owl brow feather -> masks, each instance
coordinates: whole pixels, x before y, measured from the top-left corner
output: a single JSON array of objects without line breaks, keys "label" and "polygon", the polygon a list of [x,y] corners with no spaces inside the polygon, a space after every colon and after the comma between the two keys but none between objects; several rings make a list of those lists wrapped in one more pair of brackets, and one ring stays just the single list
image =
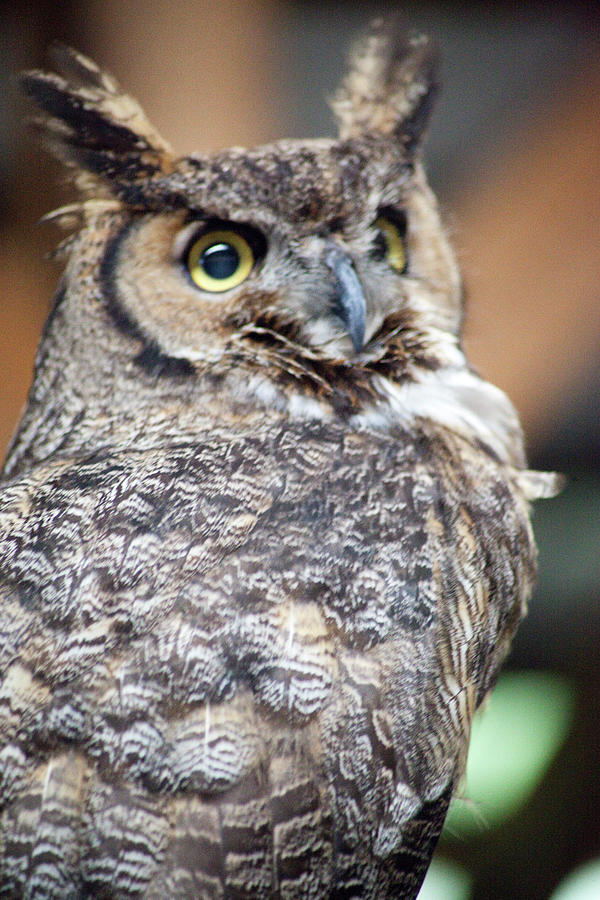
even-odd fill
[{"label": "owl brow feather", "polygon": [[77,227],[89,216],[121,211],[123,207],[119,200],[103,199],[91,199],[64,205],[43,215],[39,220],[39,224],[56,224],[60,227],[69,230]]}]

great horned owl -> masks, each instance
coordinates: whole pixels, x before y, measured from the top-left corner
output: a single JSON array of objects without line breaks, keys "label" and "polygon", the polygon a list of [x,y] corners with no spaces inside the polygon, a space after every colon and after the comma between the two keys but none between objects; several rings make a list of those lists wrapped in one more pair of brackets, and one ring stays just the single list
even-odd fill
[{"label": "great horned owl", "polygon": [[0,497],[0,896],[34,898],[413,898],[417,894],[464,763],[473,713],[492,684],[527,602],[536,564],[527,502],[552,491],[552,478],[526,471],[518,419],[506,396],[469,369],[460,346],[460,278],[420,162],[422,138],[436,86],[434,55],[426,39],[400,36],[374,23],[333,102],[340,138],[279,143],[178,159],[115,81],[78,53],[62,48],[55,55],[61,75],[28,73],[22,85],[47,114],[46,129],[56,152],[71,166],[83,200],[57,214],[62,223],[78,226],[63,248],[69,262],[40,345],[29,401],[6,462]]}]

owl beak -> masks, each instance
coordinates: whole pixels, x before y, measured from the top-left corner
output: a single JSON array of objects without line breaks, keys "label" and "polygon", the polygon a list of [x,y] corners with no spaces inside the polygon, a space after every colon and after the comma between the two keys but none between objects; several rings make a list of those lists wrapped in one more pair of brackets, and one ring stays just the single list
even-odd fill
[{"label": "owl beak", "polygon": [[326,264],[333,274],[335,279],[336,299],[336,314],[340,316],[346,327],[355,351],[359,352],[363,348],[364,344],[366,325],[366,301],[362,287],[350,258],[339,246],[335,245],[328,249],[325,259]]}]

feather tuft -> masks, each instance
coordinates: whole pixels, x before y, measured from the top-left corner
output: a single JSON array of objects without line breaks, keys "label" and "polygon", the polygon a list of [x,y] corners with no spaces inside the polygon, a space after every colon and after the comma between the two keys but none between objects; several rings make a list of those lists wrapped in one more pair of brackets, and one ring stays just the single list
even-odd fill
[{"label": "feather tuft", "polygon": [[372,23],[369,31],[357,44],[351,57],[350,70],[331,102],[338,124],[341,139],[355,138],[365,134],[374,133],[399,138],[410,157],[420,146],[438,88],[439,55],[431,39],[425,36],[408,34],[395,19],[376,19]]},{"label": "feather tuft", "polygon": [[110,194],[121,194],[120,187],[172,171],[174,158],[171,148],[151,124],[137,101],[122,91],[116,80],[82,54],[64,45],[53,46],[51,54],[58,73],[47,73],[36,70],[23,73],[20,77],[21,88],[46,114],[34,122],[44,133],[50,150],[65,163],[76,168],[83,177],[77,177],[75,181],[84,194],[106,195],[106,188]]}]

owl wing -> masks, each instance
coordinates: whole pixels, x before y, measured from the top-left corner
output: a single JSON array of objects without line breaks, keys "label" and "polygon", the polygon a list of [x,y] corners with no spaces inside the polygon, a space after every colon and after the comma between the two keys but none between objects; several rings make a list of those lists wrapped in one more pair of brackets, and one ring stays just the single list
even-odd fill
[{"label": "owl wing", "polygon": [[113,451],[46,463],[3,485],[0,518],[0,797],[0,887],[13,895],[72,897],[94,893],[122,897],[415,897],[462,767],[473,711],[493,677],[522,609],[532,565],[525,511],[493,458],[470,462],[467,449],[422,436],[349,434],[328,424],[299,424],[251,434],[215,432],[193,444]]}]

